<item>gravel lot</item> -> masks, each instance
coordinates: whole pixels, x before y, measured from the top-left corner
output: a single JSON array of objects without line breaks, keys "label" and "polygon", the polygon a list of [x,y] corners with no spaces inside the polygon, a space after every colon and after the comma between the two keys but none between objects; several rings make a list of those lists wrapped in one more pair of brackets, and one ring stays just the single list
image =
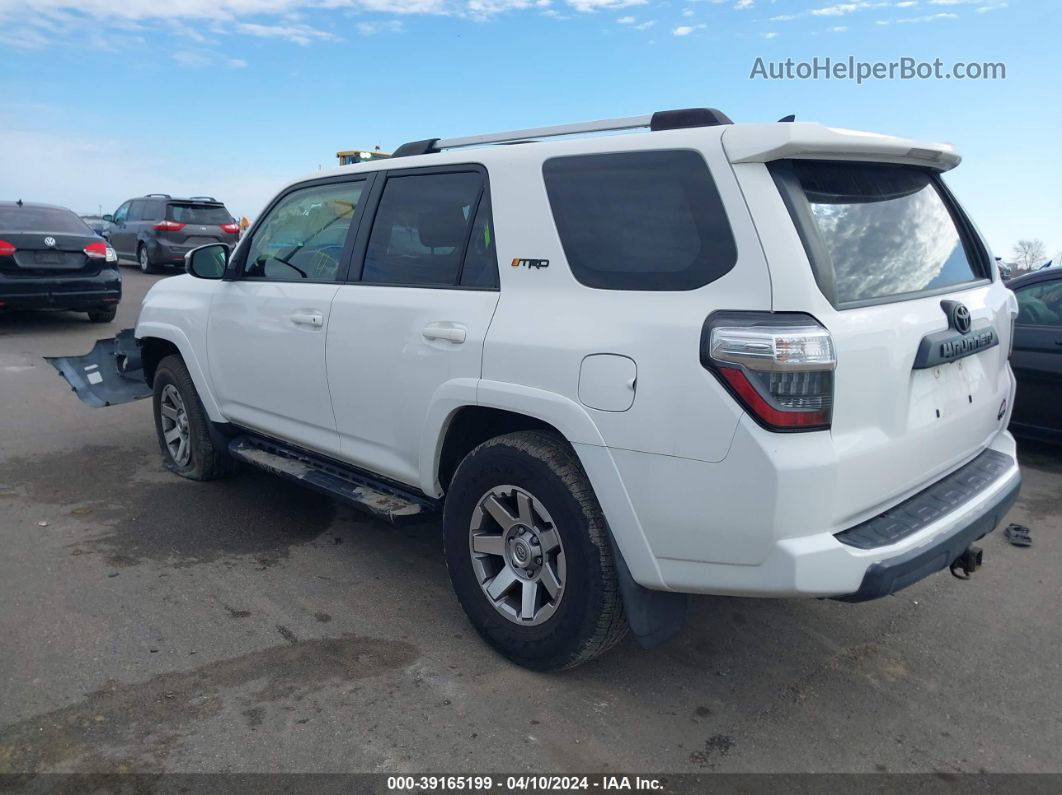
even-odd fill
[{"label": "gravel lot", "polygon": [[126,295],[114,324],[99,327],[70,312],[0,315],[0,771],[230,771],[489,772],[1062,771],[1062,624],[1059,620],[1062,518],[1062,453],[1023,445],[1024,491],[1009,519],[1032,527],[1032,549],[1010,547],[998,532],[984,540],[986,568],[967,583],[942,573],[891,598],[863,605],[698,597],[685,635],[649,653],[628,640],[603,659],[562,675],[540,675],[514,668],[475,638],[449,588],[436,524],[396,530],[329,500],[254,471],[227,482],[195,484],[170,475],[160,464],[148,401],[105,409],[83,407],[41,356],[85,353],[96,339],[133,324],[141,298],[155,278],[126,268]]}]

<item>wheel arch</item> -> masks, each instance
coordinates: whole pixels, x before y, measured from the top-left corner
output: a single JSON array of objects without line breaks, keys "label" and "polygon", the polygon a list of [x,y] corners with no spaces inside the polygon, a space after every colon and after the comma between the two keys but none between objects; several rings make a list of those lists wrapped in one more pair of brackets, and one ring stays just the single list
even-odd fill
[{"label": "wheel arch", "polygon": [[141,354],[146,382],[152,386],[155,371],[160,361],[167,355],[176,354],[182,358],[210,420],[217,423],[225,422],[225,418],[220,409],[208,382],[205,370],[195,353],[192,344],[181,329],[166,323],[150,322],[138,324],[136,331],[136,335],[141,347]]}]

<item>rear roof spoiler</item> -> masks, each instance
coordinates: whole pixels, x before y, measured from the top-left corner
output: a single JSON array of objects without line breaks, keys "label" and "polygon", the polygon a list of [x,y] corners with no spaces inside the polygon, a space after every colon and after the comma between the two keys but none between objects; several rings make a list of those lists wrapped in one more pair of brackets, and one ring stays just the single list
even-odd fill
[{"label": "rear roof spoiler", "polygon": [[890,162],[926,166],[945,171],[958,165],[961,158],[950,145],[913,140],[871,133],[826,127],[818,123],[780,123],[728,127],[722,137],[723,146],[731,163],[767,162],[788,158]]}]

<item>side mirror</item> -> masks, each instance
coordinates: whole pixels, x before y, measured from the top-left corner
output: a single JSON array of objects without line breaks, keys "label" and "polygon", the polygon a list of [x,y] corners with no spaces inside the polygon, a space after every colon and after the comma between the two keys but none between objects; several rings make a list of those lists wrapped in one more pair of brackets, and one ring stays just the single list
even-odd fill
[{"label": "side mirror", "polygon": [[101,217],[104,222],[111,223],[115,220],[112,214],[105,214]]},{"label": "side mirror", "polygon": [[224,275],[229,254],[229,247],[224,244],[216,243],[198,247],[185,254],[185,265],[187,273],[197,278],[216,280],[221,279]]}]

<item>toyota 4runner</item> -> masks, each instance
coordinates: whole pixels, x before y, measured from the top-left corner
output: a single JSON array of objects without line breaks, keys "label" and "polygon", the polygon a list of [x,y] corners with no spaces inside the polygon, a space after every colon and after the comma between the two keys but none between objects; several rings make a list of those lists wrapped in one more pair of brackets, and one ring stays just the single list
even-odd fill
[{"label": "toyota 4runner", "polygon": [[998,524],[1018,494],[1020,476],[1008,423],[1015,385],[1008,361],[1016,307],[975,227],[941,178],[960,158],[947,146],[800,123],[734,124],[717,110],[697,109],[601,122],[405,144],[393,159],[356,164],[292,183],[275,198],[235,249],[209,244],[187,255],[187,275],[158,282],[145,298],[137,325],[84,356],[53,361],[82,398],[97,406],[151,395],[163,461],[174,472],[197,481],[228,476],[241,461],[340,497],[392,522],[441,513],[445,559],[459,600],[480,635],[509,659],[541,671],[571,667],[606,651],[630,628],[645,646],[663,641],[682,625],[687,593],[864,600],[888,595],[942,568],[977,566],[975,542]]}]

